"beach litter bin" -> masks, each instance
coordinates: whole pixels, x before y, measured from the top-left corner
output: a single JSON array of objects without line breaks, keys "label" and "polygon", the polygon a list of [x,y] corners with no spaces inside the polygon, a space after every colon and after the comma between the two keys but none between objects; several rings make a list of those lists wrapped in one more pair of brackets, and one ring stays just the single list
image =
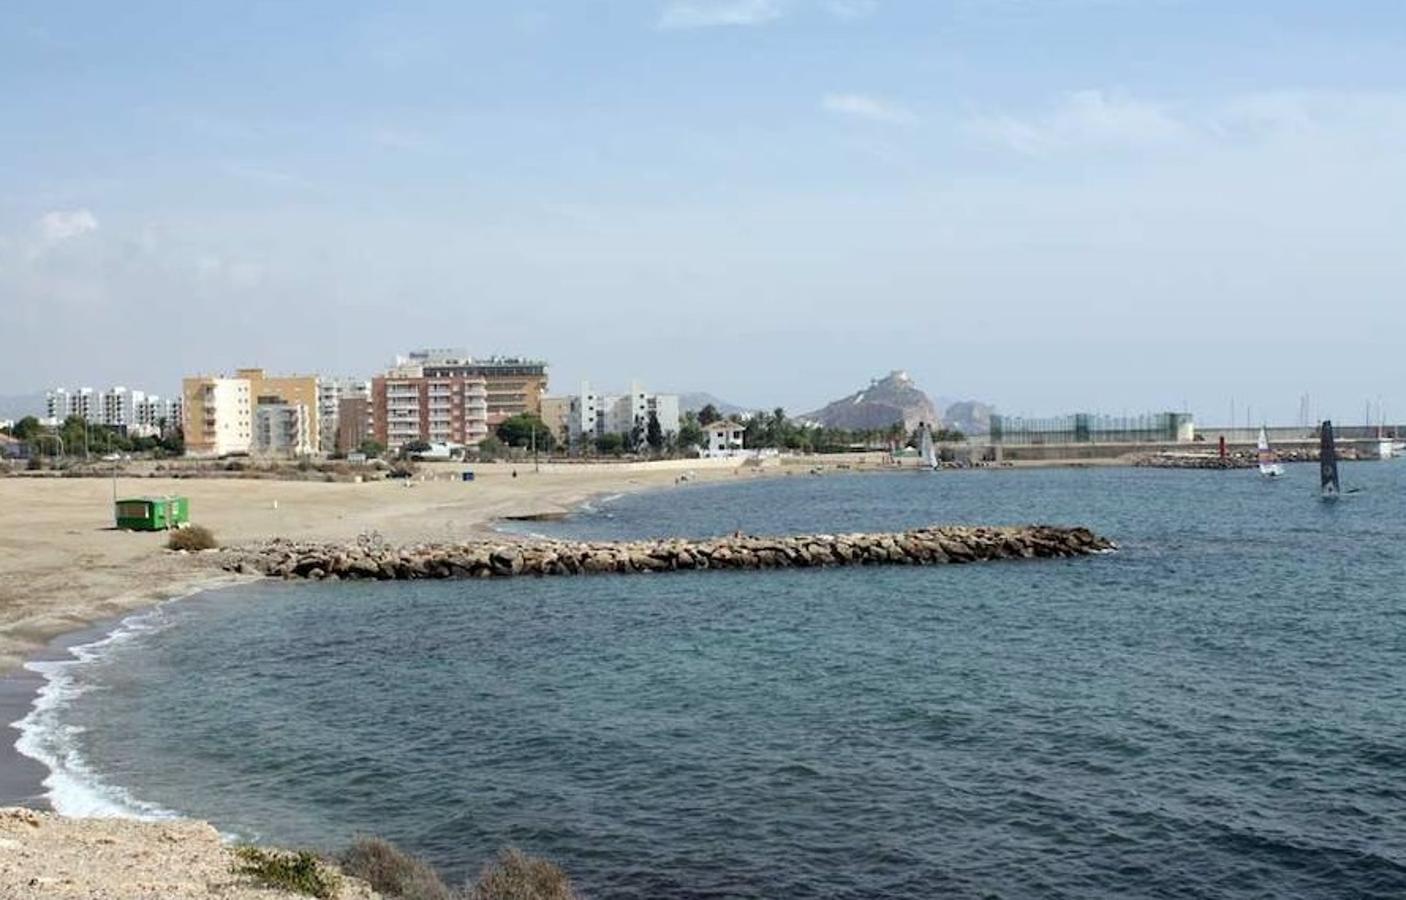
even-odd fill
[{"label": "beach litter bin", "polygon": [[189,523],[189,502],[186,496],[167,496],[163,497],[141,497],[116,500],[115,511],[116,526],[120,529],[146,531],[170,530]]},{"label": "beach litter bin", "polygon": [[464,470],[461,474],[461,480],[464,482],[469,482],[474,480],[474,475],[473,471],[469,470]]}]

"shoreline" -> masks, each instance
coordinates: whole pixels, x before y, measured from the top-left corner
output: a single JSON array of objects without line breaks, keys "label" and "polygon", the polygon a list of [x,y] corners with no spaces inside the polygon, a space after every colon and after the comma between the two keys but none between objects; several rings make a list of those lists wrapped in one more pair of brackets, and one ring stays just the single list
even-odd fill
[{"label": "shoreline", "polygon": [[[216,568],[221,554],[175,555],[160,550],[164,535],[130,534],[99,528],[100,540],[130,544],[133,537],[150,548],[113,575],[116,588],[130,570],[138,587],[104,597],[79,589],[63,617],[48,617],[21,635],[28,645],[18,661],[0,654],[0,723],[7,731],[0,747],[0,804],[53,810],[51,779],[82,781],[81,772],[49,764],[22,751],[19,746],[28,735],[23,724],[39,713],[44,691],[54,685],[68,665],[82,665],[81,649],[113,639],[139,618],[166,604],[268,576],[230,573]],[[406,505],[421,527],[408,533],[412,539],[423,539],[426,528],[439,540],[450,526],[459,537],[533,543],[543,539],[530,530],[533,518],[563,518],[586,507],[624,496],[702,484],[806,474],[806,469],[794,466],[747,468],[728,466],[693,473],[686,483],[676,481],[683,471],[672,468],[654,473],[622,468],[576,470],[588,478],[558,478],[556,473],[524,473],[515,478],[508,469],[495,473],[516,496],[468,494],[471,499],[489,502],[454,503],[454,483],[443,481],[417,482],[412,489],[393,483],[354,485],[298,484],[295,492],[280,490],[284,482],[256,482],[259,498],[239,497],[234,501],[252,507],[266,496],[324,489],[348,497],[378,492],[395,504],[389,509],[368,507],[370,531],[378,524],[392,523]],[[238,531],[232,543],[248,544],[293,533],[331,535],[327,540],[345,540],[351,537],[341,514],[325,522],[327,510],[316,508],[324,520],[300,531],[286,529],[245,539]],[[140,809],[105,796],[105,785],[99,780],[85,787],[105,803],[122,808],[118,814],[140,816]],[[0,649],[14,654],[15,637],[10,623],[0,620]],[[901,468],[865,466],[833,471],[826,474],[900,473]],[[274,512],[271,499],[261,514],[264,519]],[[36,670],[54,664],[61,666],[55,673]],[[249,486],[250,482],[213,482],[222,485]],[[396,527],[390,534],[404,538],[408,532]],[[210,518],[199,514],[193,518],[204,525]],[[83,535],[81,530],[65,529],[71,535]]]},{"label": "shoreline", "polygon": [[[210,528],[222,545],[241,545],[279,537],[345,541],[372,532],[398,544],[507,535],[493,525],[507,517],[568,513],[593,497],[673,485],[683,470],[640,470],[601,466],[569,472],[523,472],[515,478],[509,468],[482,473],[475,482],[450,481],[460,467],[425,465],[426,480],[404,485],[398,482],[343,483],[136,478],[124,479],[118,494],[182,494],[191,498],[192,522]],[[230,578],[199,558],[164,553],[164,533],[123,532],[111,527],[111,487],[106,479],[0,479],[0,567],[9,577],[0,584],[0,677],[13,672],[59,637]],[[748,477],[733,466],[699,470],[688,484]],[[770,469],[756,474],[784,474]]]},{"label": "shoreline", "polygon": [[85,809],[59,814],[75,817],[108,817],[146,819],[170,819],[156,810],[143,811],[139,800],[108,796],[119,790],[93,776],[85,778],[82,759],[69,760],[77,765],[63,766],[35,744],[49,742],[44,739],[51,731],[41,719],[65,707],[74,695],[64,696],[66,671],[98,657],[102,647],[137,632],[141,618],[156,614],[165,605],[260,579],[249,576],[212,578],[185,591],[54,637],[39,651],[31,655],[20,668],[0,674],[0,724],[5,730],[5,739],[0,741],[0,807],[15,806],[60,813],[49,795],[68,787],[71,793],[85,794],[91,798]]},{"label": "shoreline", "polygon": [[[230,586],[257,581],[267,576],[234,574],[211,567],[202,554],[182,556],[162,551],[163,534],[128,534],[109,528],[64,528],[68,536],[96,533],[104,540],[130,546],[133,537],[148,549],[139,556],[120,552],[104,562],[120,570],[97,582],[119,588],[115,594],[99,595],[87,583],[69,584],[74,589],[60,613],[49,610],[34,618],[0,618],[0,725],[6,732],[0,743],[0,807],[19,806],[59,813],[51,799],[53,779],[82,781],[81,774],[30,755],[20,748],[35,727],[32,716],[42,715],[46,689],[61,690],[58,683],[65,668],[85,662],[81,650],[112,640],[128,630],[136,618],[148,615],[162,606]],[[390,483],[350,486],[391,491],[398,507],[408,498],[415,516],[454,515],[438,524],[470,537],[534,541],[532,534],[500,528],[503,524],[525,525],[524,517],[570,515],[584,505],[637,492],[680,487],[677,471],[647,472],[596,469],[582,474],[593,477],[562,480],[529,472],[514,478],[509,469],[496,474],[517,489],[510,504],[490,495],[487,503],[442,504],[444,490],[415,494],[420,487],[445,487],[433,481],[417,482],[413,489]],[[141,810],[105,796],[102,781],[79,786],[113,808],[96,814],[142,819]],[[688,483],[716,482],[744,476],[734,466],[693,476]],[[51,554],[42,577],[62,577],[63,566],[71,560],[66,554]],[[280,482],[254,482],[265,488],[260,494],[286,494]],[[41,480],[40,489],[76,482]],[[312,528],[312,533],[345,533],[345,529]],[[748,473],[752,476],[785,474],[777,469]],[[8,596],[0,592],[0,611],[7,613]],[[307,483],[313,490],[343,486]],[[86,809],[64,815],[89,816],[96,812]],[[191,482],[182,480],[175,489],[189,489]],[[285,535],[265,532],[263,539]],[[0,481],[0,492],[13,481]],[[122,584],[126,575],[136,584]],[[221,482],[245,486],[250,482]]]}]

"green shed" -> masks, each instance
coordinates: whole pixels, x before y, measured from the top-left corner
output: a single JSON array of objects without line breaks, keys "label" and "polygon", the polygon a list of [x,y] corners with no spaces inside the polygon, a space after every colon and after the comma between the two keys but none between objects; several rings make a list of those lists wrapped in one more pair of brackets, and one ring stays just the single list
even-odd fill
[{"label": "green shed", "polygon": [[143,497],[117,500],[115,510],[116,524],[119,529],[155,531],[177,528],[189,522],[189,500],[185,496]]}]

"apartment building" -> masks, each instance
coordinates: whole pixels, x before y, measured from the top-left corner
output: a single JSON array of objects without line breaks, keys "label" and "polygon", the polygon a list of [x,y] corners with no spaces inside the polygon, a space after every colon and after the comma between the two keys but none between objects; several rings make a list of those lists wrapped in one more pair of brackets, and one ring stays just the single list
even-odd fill
[{"label": "apartment building", "polygon": [[100,396],[90,387],[82,387],[73,391],[60,387],[46,393],[46,409],[45,424],[54,425],[61,423],[70,416],[78,416],[91,423],[99,422],[100,406]]},{"label": "apartment building", "polygon": [[182,404],[179,398],[164,400],[155,394],[146,394],[133,403],[136,433],[153,435],[166,434],[182,426]]},{"label": "apartment building", "polygon": [[650,394],[637,383],[632,384],[629,392],[623,395],[601,395],[593,391],[587,382],[583,382],[579,393],[569,398],[566,420],[568,442],[573,445],[590,442],[606,434],[620,434],[628,439],[633,435],[642,437],[646,432],[651,414],[658,419],[661,430],[666,434],[677,433],[680,423],[678,395]]},{"label": "apartment building", "polygon": [[309,413],[304,405],[288,403],[280,400],[259,403],[254,407],[252,453],[269,456],[296,457],[314,453]]},{"label": "apartment building", "polygon": [[318,453],[321,449],[321,429],[319,413],[319,379],[312,375],[269,376],[260,368],[242,368],[236,370],[235,377],[245,379],[250,383],[250,394],[254,405],[283,403],[303,407],[309,423],[310,432],[309,439],[311,448],[308,453]]},{"label": "apartment building", "polygon": [[418,366],[426,378],[479,379],[483,380],[487,401],[488,423],[493,426],[514,415],[525,413],[540,414],[540,402],[547,385],[546,362],[515,357],[472,358],[465,351],[454,349],[426,349],[414,351],[396,360],[396,366]]},{"label": "apartment building", "polygon": [[192,456],[219,456],[238,453],[247,453],[251,450],[253,437],[253,407],[251,385],[249,379],[212,376],[197,376],[183,379],[183,423],[186,453]]},{"label": "apartment building", "polygon": [[540,401],[540,417],[558,443],[564,446],[568,443],[570,438],[569,419],[573,397],[569,396],[543,396]]},{"label": "apartment building", "polygon": [[[260,450],[255,433],[257,411],[260,406],[286,406],[301,409],[301,414],[282,411],[270,413],[270,422],[281,422],[286,434],[290,415],[306,423],[306,439],[294,436],[292,442],[298,454],[319,453],[318,380],[315,376],[269,376],[260,368],[237,369],[234,376],[195,376],[183,380],[182,403],[187,455],[218,456]],[[276,444],[279,453],[285,452],[286,443],[280,437]]]},{"label": "apartment building", "polygon": [[[324,451],[347,452],[338,445],[342,404],[347,399],[360,399],[368,409],[371,387],[370,380],[342,377],[318,379],[318,413],[320,433],[319,444]],[[349,408],[354,411],[361,408],[354,404]],[[359,440],[351,449],[359,445]]]},{"label": "apartment building", "polygon": [[99,400],[99,423],[113,427],[125,429],[137,425],[137,406],[144,403],[146,398],[145,392],[137,390],[130,390],[124,386],[115,386],[101,393]]},{"label": "apartment building", "polygon": [[412,441],[440,442],[454,444],[475,445],[489,435],[489,404],[486,378],[455,373],[431,375],[422,365],[401,363],[372,380],[372,432],[375,440],[392,450]]},{"label": "apartment building", "polygon": [[337,426],[333,446],[337,453],[344,454],[358,450],[364,442],[372,437],[371,418],[371,403],[368,390],[368,396],[343,397],[339,402],[337,416]]},{"label": "apartment building", "polygon": [[71,416],[79,416],[89,423],[119,429],[130,435],[137,436],[155,435],[161,433],[163,426],[174,427],[180,423],[180,401],[163,402],[159,396],[119,385],[100,392],[88,387],[71,390],[61,387],[47,391],[44,424],[58,425]]}]

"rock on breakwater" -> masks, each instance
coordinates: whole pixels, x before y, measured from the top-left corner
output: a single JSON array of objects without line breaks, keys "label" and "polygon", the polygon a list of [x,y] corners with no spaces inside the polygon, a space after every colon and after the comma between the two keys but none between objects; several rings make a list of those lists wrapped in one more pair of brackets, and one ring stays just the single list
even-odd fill
[{"label": "rock on breakwater", "polygon": [[537,540],[474,541],[393,547],[369,538],[347,543],[302,542],[278,539],[260,545],[222,550],[222,566],[231,571],[287,578],[314,579],[398,580],[631,573],[719,569],[747,570],[870,565],[928,565],[1011,559],[1079,557],[1114,549],[1117,545],[1085,528],[1031,525],[1008,527],[935,526],[894,533],[826,534],[761,537],[740,534],[703,540],[663,539],[616,542]]},{"label": "rock on breakwater", "polygon": [[[1256,450],[1235,450],[1222,457],[1212,451],[1198,452],[1169,451],[1146,454],[1133,459],[1133,466],[1157,468],[1198,469],[1249,469],[1258,467],[1258,456]],[[1276,451],[1276,461],[1280,463],[1318,462],[1320,454],[1317,448],[1285,448]],[[1338,458],[1343,461],[1354,461],[1366,458],[1356,447],[1347,446],[1338,448]]]}]

